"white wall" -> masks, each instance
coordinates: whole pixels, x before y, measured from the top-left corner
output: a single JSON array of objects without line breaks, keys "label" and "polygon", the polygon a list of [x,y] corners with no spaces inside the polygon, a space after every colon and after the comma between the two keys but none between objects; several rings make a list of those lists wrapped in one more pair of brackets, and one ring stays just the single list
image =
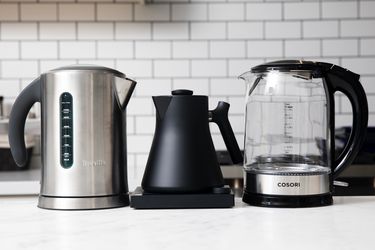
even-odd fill
[{"label": "white wall", "polygon": [[[116,68],[139,82],[128,109],[129,182],[132,189],[140,181],[154,130],[154,110],[150,95],[168,94],[173,88],[191,88],[198,94],[210,95],[211,107],[215,106],[218,100],[225,100],[231,103],[230,120],[238,138],[242,142],[243,130],[243,98],[245,86],[236,77],[253,66],[268,61],[284,58],[294,58],[327,61],[344,66],[362,75],[362,82],[367,92],[370,109],[370,124],[375,126],[375,1],[295,1],[217,0],[166,1],[160,0],[146,6],[128,3],[124,1],[99,0],[95,2],[88,0],[77,1],[61,0],[58,4],[53,0],[25,0],[19,3],[14,0],[0,2],[0,94],[5,95],[7,103],[11,103],[23,87],[42,72],[63,65],[75,63],[92,63]],[[337,125],[348,125],[351,121],[351,108],[345,97],[338,95],[337,100]],[[214,141],[219,149],[224,147],[217,128],[213,127]]]}]

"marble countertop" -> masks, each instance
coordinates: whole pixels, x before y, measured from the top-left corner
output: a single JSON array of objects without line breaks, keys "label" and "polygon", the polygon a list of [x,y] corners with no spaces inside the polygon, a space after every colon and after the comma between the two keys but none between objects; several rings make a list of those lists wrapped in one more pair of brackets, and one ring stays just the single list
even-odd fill
[{"label": "marble countertop", "polygon": [[160,249],[166,250],[203,249],[207,250],[230,249],[257,249],[320,250],[375,249],[375,197],[335,197],[333,206],[314,208],[286,209],[253,207],[243,204],[240,199],[236,199],[236,206],[232,209],[150,210],[135,210],[129,207],[103,210],[79,211],[54,211],[37,208],[37,196],[20,196],[18,197],[0,197],[0,249],[34,249],[43,250],[78,249],[83,250],[90,249],[145,249],[149,250]]}]

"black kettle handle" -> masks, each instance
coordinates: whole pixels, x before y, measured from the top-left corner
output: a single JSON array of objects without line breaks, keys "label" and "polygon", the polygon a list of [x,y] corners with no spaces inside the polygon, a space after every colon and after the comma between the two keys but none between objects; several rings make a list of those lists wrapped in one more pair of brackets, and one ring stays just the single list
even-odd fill
[{"label": "black kettle handle", "polygon": [[234,164],[238,164],[243,162],[243,157],[237,142],[233,131],[229,121],[228,118],[228,113],[230,105],[228,103],[220,101],[215,109],[209,112],[210,116],[210,120],[211,122],[215,122],[218,126],[223,137],[226,146],[231,157],[232,161]]},{"label": "black kettle handle", "polygon": [[345,94],[349,98],[353,111],[353,118],[352,129],[347,143],[344,149],[337,159],[334,161],[333,178],[335,179],[347,166],[351,164],[360,150],[366,138],[368,119],[368,105],[365,92],[359,80],[361,76],[339,66],[326,63],[320,63],[325,69],[327,84],[332,87],[333,92],[339,91]]},{"label": "black kettle handle", "polygon": [[18,166],[22,167],[26,165],[28,157],[24,137],[24,131],[27,115],[33,104],[40,101],[40,78],[37,78],[24,89],[19,95],[15,101],[13,105],[10,113],[9,122],[9,142],[12,154],[15,161]]}]

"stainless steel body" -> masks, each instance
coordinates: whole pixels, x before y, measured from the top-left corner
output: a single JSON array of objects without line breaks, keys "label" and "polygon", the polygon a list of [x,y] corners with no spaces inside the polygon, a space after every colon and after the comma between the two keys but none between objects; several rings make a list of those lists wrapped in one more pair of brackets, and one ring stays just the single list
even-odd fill
[{"label": "stainless steel body", "polygon": [[329,174],[307,175],[276,175],[268,174],[250,173],[244,176],[249,179],[244,182],[252,184],[246,186],[247,192],[269,195],[276,195],[299,196],[325,194],[330,192],[329,178]]},{"label": "stainless steel body", "polygon": [[39,207],[51,209],[94,209],[124,206],[129,205],[127,180],[126,137],[126,114],[125,109],[130,96],[135,86],[135,82],[126,78],[124,74],[114,70],[102,67],[81,65],[56,69],[42,75],[30,85],[36,81],[40,90],[42,133],[42,174]]}]

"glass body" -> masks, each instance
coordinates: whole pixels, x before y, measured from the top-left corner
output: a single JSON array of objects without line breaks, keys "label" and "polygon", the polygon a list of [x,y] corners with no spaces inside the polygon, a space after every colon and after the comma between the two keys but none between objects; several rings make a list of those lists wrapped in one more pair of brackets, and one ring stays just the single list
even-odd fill
[{"label": "glass body", "polygon": [[328,91],[322,78],[312,78],[310,71],[299,71],[281,72],[276,70],[259,73],[246,73],[241,76],[247,83],[246,111],[245,150],[244,166],[246,171],[261,174],[290,175],[312,175],[329,174],[331,170],[330,148],[329,113]]}]

